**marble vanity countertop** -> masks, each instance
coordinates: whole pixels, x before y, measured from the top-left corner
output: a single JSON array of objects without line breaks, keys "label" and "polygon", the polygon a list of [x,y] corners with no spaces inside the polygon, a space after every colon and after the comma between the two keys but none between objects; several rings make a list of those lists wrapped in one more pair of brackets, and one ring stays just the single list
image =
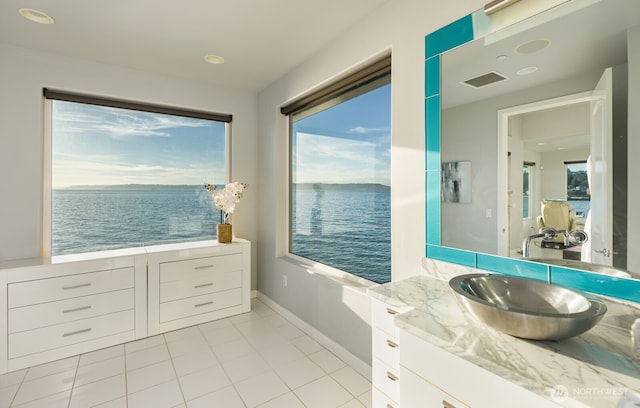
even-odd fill
[{"label": "marble vanity countertop", "polygon": [[[552,397],[559,389],[568,393],[568,398],[559,405],[568,406],[615,407],[637,407],[640,402],[640,361],[632,358],[632,342],[629,329],[634,320],[640,317],[640,309],[605,298],[608,306],[607,315],[599,324],[584,334],[559,342],[529,341],[515,338],[497,331],[479,321],[459,303],[448,284],[449,276],[437,271],[433,274],[416,276],[368,289],[372,297],[399,307],[405,306],[409,310],[395,317],[396,326],[411,333],[420,338],[530,391],[556,402]],[[467,270],[463,273],[484,272],[475,269]]]}]

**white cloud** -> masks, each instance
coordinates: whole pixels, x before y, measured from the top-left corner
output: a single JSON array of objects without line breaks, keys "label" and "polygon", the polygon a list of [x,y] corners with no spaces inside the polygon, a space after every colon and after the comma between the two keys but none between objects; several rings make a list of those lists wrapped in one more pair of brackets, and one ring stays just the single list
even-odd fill
[{"label": "white cloud", "polygon": [[55,122],[53,126],[70,133],[95,134],[106,134],[115,138],[138,137],[142,136],[167,137],[171,134],[164,130],[182,127],[202,127],[211,125],[209,121],[170,115],[159,114],[96,106],[84,106],[80,109],[73,105],[58,105],[54,114]]},{"label": "white cloud", "polygon": [[373,128],[369,128],[361,126],[357,126],[348,130],[348,133],[357,134],[364,134],[382,132],[388,131],[391,130],[387,127]]},{"label": "white cloud", "polygon": [[376,170],[376,145],[369,142],[302,133],[298,133],[296,139],[296,175],[296,183],[304,183],[320,182],[329,183],[388,183],[388,172]]},{"label": "white cloud", "polygon": [[59,188],[80,185],[104,185],[137,184],[202,184],[206,182],[224,182],[224,167],[212,169],[210,165],[186,164],[182,166],[151,165],[122,163],[114,157],[102,155],[88,156],[90,155],[76,156],[67,155],[67,157],[56,159],[53,171],[53,188]]}]

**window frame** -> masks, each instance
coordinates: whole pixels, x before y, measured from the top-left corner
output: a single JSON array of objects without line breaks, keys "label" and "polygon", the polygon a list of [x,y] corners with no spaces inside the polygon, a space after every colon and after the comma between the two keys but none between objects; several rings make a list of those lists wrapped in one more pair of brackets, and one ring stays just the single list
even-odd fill
[{"label": "window frame", "polygon": [[[307,111],[309,115],[339,104],[345,101],[374,90],[386,85],[375,85],[387,78],[386,83],[391,85],[391,53],[361,68],[356,71],[325,86],[284,105],[280,109],[285,125],[286,140],[286,173],[285,188],[286,194],[285,217],[286,223],[279,240],[283,246],[278,245],[281,256],[289,261],[313,271],[324,273],[334,278],[338,278],[346,284],[367,287],[376,283],[356,274],[313,260],[291,252],[292,240],[292,217],[293,211],[292,186],[293,166],[292,162],[294,117],[301,111]],[[357,95],[344,99],[339,95],[352,95],[355,90]],[[358,93],[362,88],[367,90]]]},{"label": "window frame", "polygon": [[[43,88],[42,90],[43,100],[43,174],[41,244],[41,256],[47,258],[52,257],[52,205],[53,147],[52,140],[53,104],[54,100],[89,104],[106,107],[112,107],[153,113],[219,121],[225,123],[225,149],[224,156],[225,184],[232,179],[231,171],[232,167],[231,162],[232,155],[231,136],[233,115],[229,114],[216,113],[176,107],[165,105],[137,102],[124,99],[110,98]],[[123,251],[134,247],[133,246],[114,250]],[[79,252],[63,256],[71,256],[84,253]],[[198,242],[203,240],[195,240],[183,242]]]},{"label": "window frame", "polygon": [[[523,161],[523,172],[526,167],[528,170],[528,185],[529,189],[528,202],[528,214],[525,218],[523,213],[522,215],[522,220],[529,220],[533,219],[532,209],[533,199],[533,191],[534,175],[535,163],[533,162]],[[523,198],[525,197],[524,192],[524,184],[522,192]]]}]

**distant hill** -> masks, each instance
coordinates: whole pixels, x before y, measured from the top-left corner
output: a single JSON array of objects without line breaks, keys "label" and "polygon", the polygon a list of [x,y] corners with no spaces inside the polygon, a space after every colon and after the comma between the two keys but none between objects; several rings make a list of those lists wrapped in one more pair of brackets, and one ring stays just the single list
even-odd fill
[{"label": "distant hill", "polygon": [[150,184],[125,184],[121,185],[79,185],[67,187],[63,189],[86,190],[156,190],[179,189],[196,189],[200,188],[204,189],[204,185],[172,185]]},{"label": "distant hill", "polygon": [[374,183],[303,183],[297,183],[293,186],[297,189],[304,190],[330,190],[337,191],[335,190],[362,191],[367,191],[376,190],[380,191],[389,190],[390,187],[382,184]]}]

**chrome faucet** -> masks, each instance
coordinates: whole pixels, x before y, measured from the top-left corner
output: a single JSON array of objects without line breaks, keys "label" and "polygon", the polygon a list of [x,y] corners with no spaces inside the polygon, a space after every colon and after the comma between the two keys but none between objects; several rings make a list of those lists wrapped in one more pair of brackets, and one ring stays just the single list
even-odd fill
[{"label": "chrome faucet", "polygon": [[534,239],[539,238],[543,238],[549,240],[555,238],[557,234],[556,230],[552,228],[542,228],[535,234],[528,236],[523,242],[522,249],[523,257],[529,257],[529,250],[530,242]]},{"label": "chrome faucet", "polygon": [[529,247],[532,240],[538,238],[542,238],[545,240],[550,240],[555,238],[559,234],[564,234],[564,246],[567,247],[573,244],[574,245],[582,244],[588,240],[588,236],[584,231],[580,230],[569,231],[565,230],[556,230],[553,228],[547,227],[539,230],[537,234],[530,235],[523,241],[522,252],[524,258],[529,258]]}]

